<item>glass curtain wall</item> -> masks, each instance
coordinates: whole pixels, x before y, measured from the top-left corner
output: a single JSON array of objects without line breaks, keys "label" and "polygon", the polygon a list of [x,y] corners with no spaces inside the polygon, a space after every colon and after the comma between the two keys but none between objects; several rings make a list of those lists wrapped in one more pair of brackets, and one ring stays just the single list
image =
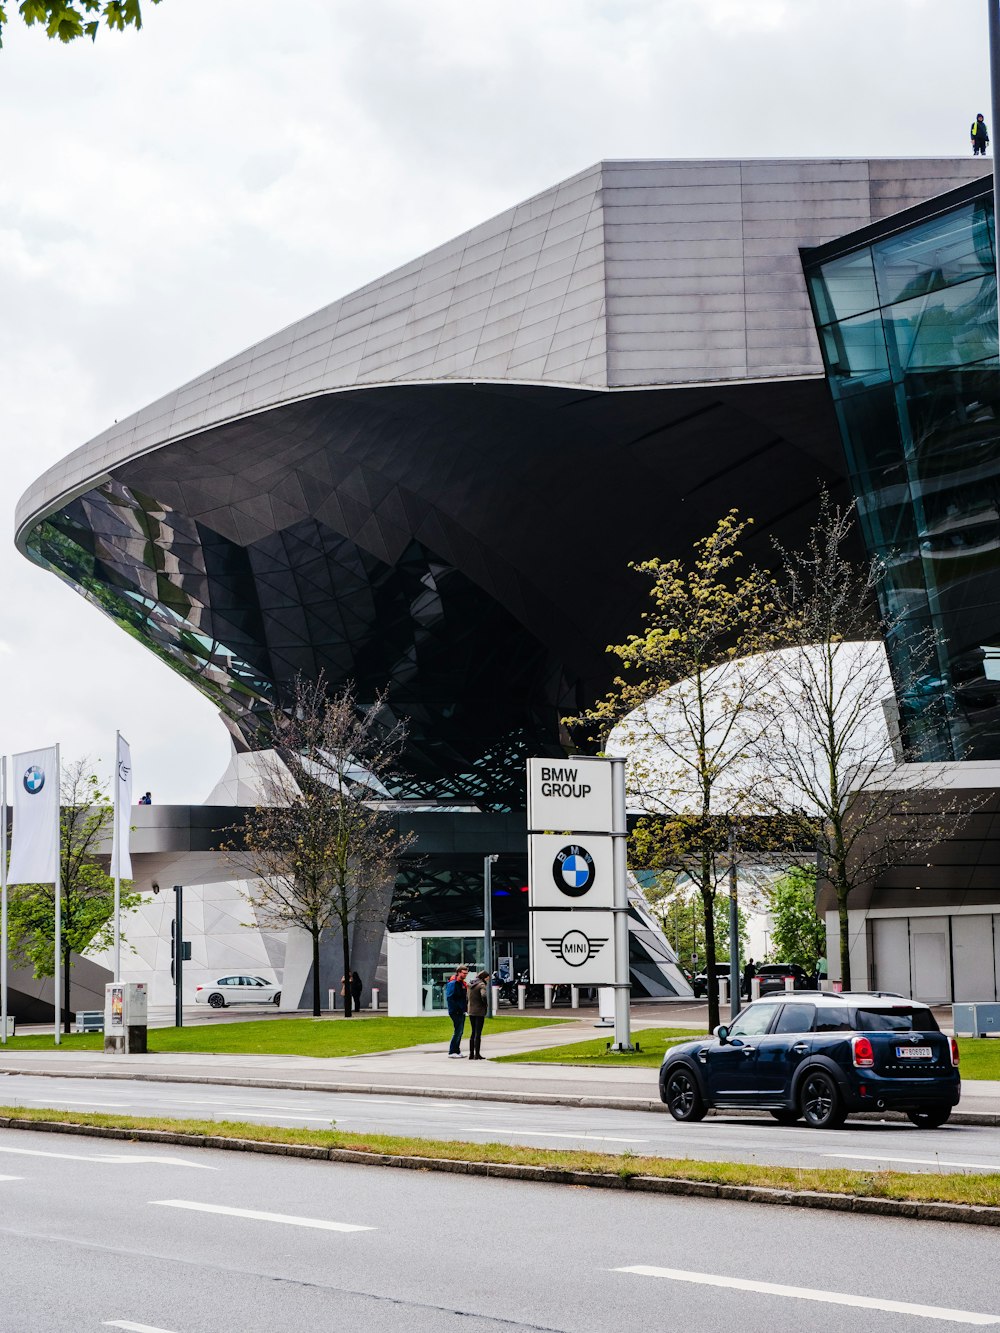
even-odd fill
[{"label": "glass curtain wall", "polygon": [[[887,569],[881,593],[883,614],[902,628],[887,643],[909,755],[915,759],[1000,758],[1000,391],[992,198],[982,197],[852,249],[847,239],[842,255],[827,245],[814,262],[806,252],[804,265],[866,545]],[[932,666],[907,649],[932,630],[936,657]]]}]

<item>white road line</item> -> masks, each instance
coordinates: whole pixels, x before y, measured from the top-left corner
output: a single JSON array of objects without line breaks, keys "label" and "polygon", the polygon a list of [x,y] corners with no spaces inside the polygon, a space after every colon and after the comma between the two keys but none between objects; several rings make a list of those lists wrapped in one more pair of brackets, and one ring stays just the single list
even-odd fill
[{"label": "white road line", "polygon": [[[324,1116],[314,1116],[290,1114],[282,1111],[272,1113],[286,1120],[290,1120],[317,1123],[331,1126],[336,1122],[336,1117]],[[250,1120],[263,1120],[268,1113],[260,1111],[243,1111]]]},{"label": "white road line", "polygon": [[10,1175],[0,1175],[0,1182],[9,1181],[14,1181],[23,1179],[24,1178]]},{"label": "white road line", "polygon": [[616,1268],[612,1271],[661,1278],[677,1281],[839,1305],[865,1308],[959,1323],[986,1326],[1000,1325],[1000,1316],[841,1293],[748,1280],[704,1273],[642,1265]]},{"label": "white road line", "polygon": [[553,1137],[579,1141],[633,1143],[645,1143],[649,1140],[638,1138],[622,1138],[585,1132],[567,1133],[546,1132],[529,1128],[511,1126],[502,1128],[479,1126],[461,1126],[463,1132],[514,1134],[520,1134],[538,1137]]},{"label": "white road line", "polygon": [[59,1109],[66,1106],[95,1106],[119,1108],[127,1107],[129,1103],[92,1100],[77,1100],[65,1098],[58,1096],[54,1099],[59,1105],[54,1105],[53,1099],[45,1099],[40,1095],[25,1095],[16,1104],[20,1105],[35,1102],[40,1103],[43,1108],[48,1107]]},{"label": "white road line", "polygon": [[103,1321],[103,1326],[124,1330],[131,1331],[131,1333],[172,1333],[172,1331],[156,1327],[124,1320]]},{"label": "white road line", "polygon": [[931,1159],[907,1157],[897,1157],[877,1155],[848,1154],[824,1154],[825,1157],[849,1160],[914,1164],[933,1166],[942,1166],[985,1170],[993,1172],[1000,1171],[1000,1166],[996,1163],[988,1164],[948,1160],[935,1158]]},{"label": "white road line", "polygon": [[371,1231],[376,1228],[367,1226],[294,1216],[264,1211],[246,1209],[182,1200],[158,1200],[149,1202],[155,1206],[163,1206],[221,1215],[280,1223],[289,1225],[343,1232]]},{"label": "white road line", "polygon": [[144,1164],[170,1165],[217,1171],[221,1168],[202,1163],[190,1161],[180,1158],[143,1155],[105,1154],[81,1154],[65,1153],[0,1146],[0,1152],[9,1154],[106,1164],[125,1165]]}]

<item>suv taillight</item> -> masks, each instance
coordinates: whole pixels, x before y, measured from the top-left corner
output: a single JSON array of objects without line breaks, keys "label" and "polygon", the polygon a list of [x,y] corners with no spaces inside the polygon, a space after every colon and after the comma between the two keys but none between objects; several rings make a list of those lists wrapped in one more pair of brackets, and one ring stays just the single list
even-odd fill
[{"label": "suv taillight", "polygon": [[958,1067],[960,1062],[960,1054],[958,1044],[955,1037],[950,1037],[951,1058],[953,1067]]},{"label": "suv taillight", "polygon": [[870,1068],[874,1066],[874,1054],[872,1045],[868,1037],[862,1036],[852,1037],[853,1062],[856,1067],[865,1068]]},{"label": "suv taillight", "polygon": [[201,991],[203,988],[203,986],[199,985],[195,987],[196,991]]}]

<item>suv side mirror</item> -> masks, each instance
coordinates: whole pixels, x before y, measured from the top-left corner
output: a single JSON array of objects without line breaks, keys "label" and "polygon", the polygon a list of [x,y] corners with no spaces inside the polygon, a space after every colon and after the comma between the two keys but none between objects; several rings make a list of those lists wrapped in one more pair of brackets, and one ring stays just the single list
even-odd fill
[{"label": "suv side mirror", "polygon": [[729,1028],[725,1025],[719,1025],[714,1030],[714,1036],[719,1040],[720,1044],[726,1044],[729,1033]]}]

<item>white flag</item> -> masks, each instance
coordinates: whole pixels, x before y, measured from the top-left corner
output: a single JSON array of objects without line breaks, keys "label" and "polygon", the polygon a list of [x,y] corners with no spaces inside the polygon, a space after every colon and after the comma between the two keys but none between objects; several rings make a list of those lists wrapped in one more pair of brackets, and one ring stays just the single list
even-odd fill
[{"label": "white flag", "polygon": [[13,785],[13,828],[8,883],[13,884],[56,883],[59,855],[60,778],[56,747],[14,755],[12,769]]},{"label": "white flag", "polygon": [[132,769],[129,744],[118,734],[117,741],[113,842],[111,866],[111,875],[126,879],[132,879],[132,870],[130,856],[130,811],[132,799]]}]

